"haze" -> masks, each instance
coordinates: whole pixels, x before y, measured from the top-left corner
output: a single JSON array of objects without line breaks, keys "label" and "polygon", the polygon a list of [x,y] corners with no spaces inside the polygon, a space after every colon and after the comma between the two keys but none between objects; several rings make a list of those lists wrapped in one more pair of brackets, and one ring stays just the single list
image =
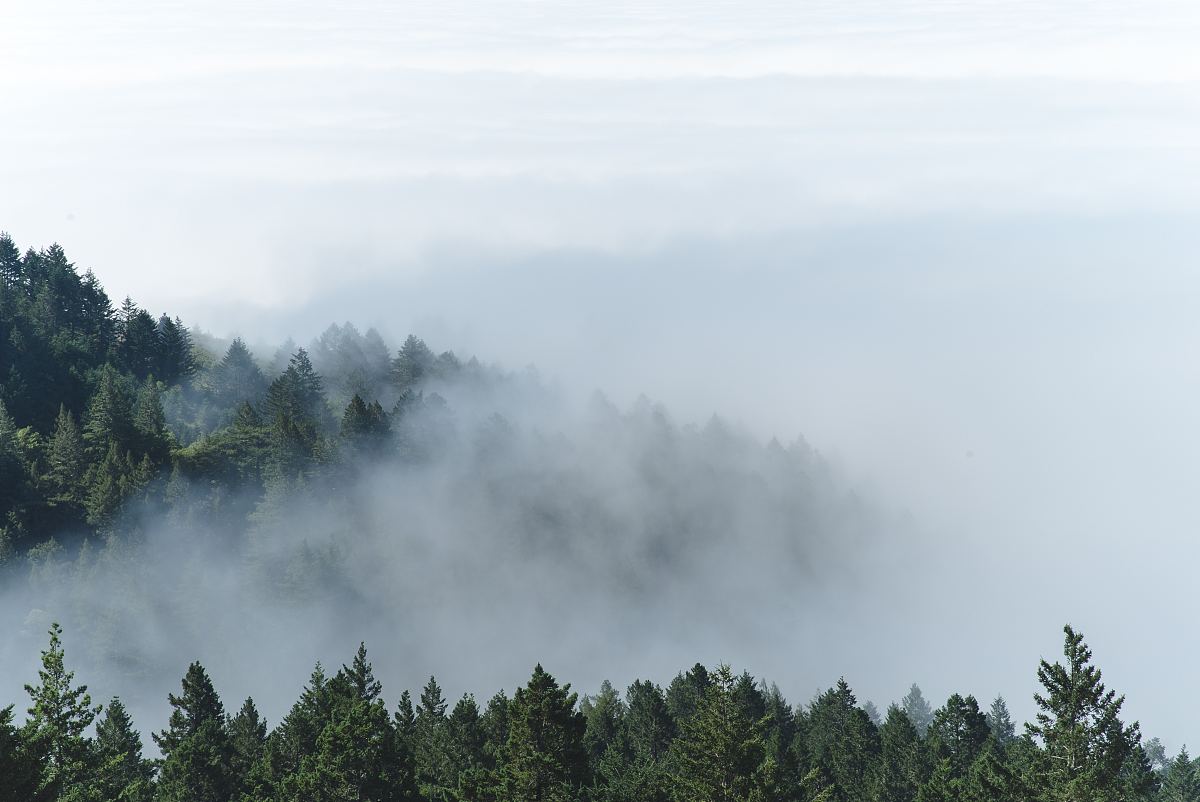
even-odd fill
[{"label": "haze", "polygon": [[[687,422],[722,413],[766,439],[804,436],[866,493],[909,523],[863,557],[857,578],[812,603],[788,640],[738,645],[738,655],[653,655],[666,673],[698,659],[733,659],[800,698],[844,673],[862,697],[884,705],[917,680],[934,701],[953,691],[1006,695],[1017,716],[1028,716],[1037,656],[1055,654],[1064,620],[1086,631],[1101,666],[1147,734],[1176,747],[1190,736],[1198,710],[1185,696],[1198,650],[1175,624],[1192,606],[1198,425],[1196,218],[1200,189],[1199,11],[1185,2],[1115,3],[610,3],[589,8],[555,2],[313,3],[9,2],[0,27],[0,225],[26,247],[59,242],[111,290],[222,336],[240,333],[260,344],[307,340],[335,320],[377,326],[395,342],[412,330],[439,346],[517,368],[532,362],[547,380],[582,398],[599,387],[624,408],[643,392]],[[625,667],[553,666],[588,690]]]}]

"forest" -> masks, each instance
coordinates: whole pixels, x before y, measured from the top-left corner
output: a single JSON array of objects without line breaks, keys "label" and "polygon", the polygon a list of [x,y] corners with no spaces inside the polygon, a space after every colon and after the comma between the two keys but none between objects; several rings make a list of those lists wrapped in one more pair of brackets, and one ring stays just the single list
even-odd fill
[{"label": "forest", "polygon": [[[433,350],[413,335],[394,351],[377,331],[334,324],[305,348],[289,341],[265,357],[237,338],[223,342],[167,314],[153,315],[128,298],[116,306],[91,271],[80,272],[58,245],[24,251],[0,234],[0,580],[6,673],[31,627],[51,635],[27,701],[0,710],[0,800],[264,802],[268,800],[504,800],[933,802],[943,800],[1200,800],[1200,776],[1185,749],[1173,760],[1122,716],[1123,698],[1105,687],[1081,634],[1067,626],[1062,662],[1040,664],[1037,719],[1018,730],[1002,697],[983,707],[974,696],[954,694],[935,710],[917,686],[882,714],[842,680],[806,703],[790,704],[776,686],[725,665],[696,664],[662,686],[646,679],[580,696],[537,665],[526,685],[479,702],[470,693],[450,703],[432,676],[420,693],[386,696],[363,646],[335,672],[318,665],[282,720],[270,728],[252,698],[226,709],[208,669],[193,661],[169,702],[167,724],[144,741],[133,721],[149,704],[127,698],[196,649],[221,654],[223,666],[249,665],[256,651],[321,650],[353,619],[392,662],[409,646],[370,624],[384,619],[423,634],[441,626],[421,615],[432,600],[499,661],[531,617],[563,632],[580,624],[570,616],[600,602],[656,611],[666,624],[630,637],[632,651],[660,639],[674,620],[719,621],[733,598],[786,610],[781,588],[803,603],[803,578],[865,542],[876,514],[804,440],[762,443],[715,418],[703,427],[675,425],[665,410],[646,400],[623,412],[599,395],[576,414],[533,371],[513,372]],[[99,705],[73,676],[79,664],[127,694]],[[477,613],[481,600],[511,624],[507,635]],[[61,621],[80,660],[67,661]],[[553,650],[533,628],[532,649]],[[748,567],[743,575],[724,570],[732,559]],[[501,562],[522,573],[496,577]]]},{"label": "forest", "polygon": [[119,698],[97,705],[67,666],[61,628],[52,624],[36,682],[26,686],[30,702],[26,723],[16,726],[12,704],[0,711],[0,798],[7,800],[117,800],[188,802],[464,801],[763,802],[1002,802],[1088,800],[1196,800],[1200,778],[1186,748],[1168,762],[1121,716],[1124,697],[1106,688],[1081,633],[1066,626],[1062,661],[1040,661],[1036,720],[1018,731],[1001,696],[983,711],[974,696],[954,694],[933,710],[916,685],[883,715],[858,701],[845,679],[801,705],[791,705],[778,690],[727,666],[694,666],[663,687],[648,680],[636,680],[622,694],[606,682],[596,694],[580,696],[537,664],[527,684],[508,695],[500,690],[482,706],[468,693],[451,705],[433,676],[415,699],[406,689],[392,702],[376,679],[365,646],[331,675],[318,663],[287,715],[271,729],[250,698],[227,710],[212,679],[199,661],[188,665],[164,728],[151,734],[161,758],[147,759],[141,737]]}]

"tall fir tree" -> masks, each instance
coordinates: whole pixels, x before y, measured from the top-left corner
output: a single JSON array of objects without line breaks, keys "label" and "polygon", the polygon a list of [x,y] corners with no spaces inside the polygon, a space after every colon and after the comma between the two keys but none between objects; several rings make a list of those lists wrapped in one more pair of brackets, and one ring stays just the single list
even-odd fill
[{"label": "tall fir tree", "polygon": [[920,737],[924,738],[933,717],[933,710],[917,684],[913,682],[909,691],[900,702],[900,706],[916,729]]},{"label": "tall fir tree", "polygon": [[587,723],[576,709],[577,695],[570,692],[570,684],[561,685],[538,664],[528,684],[516,691],[510,705],[508,735],[501,758],[498,797],[506,802],[575,802],[587,782],[587,759],[582,740]]},{"label": "tall fir tree", "polygon": [[224,708],[207,673],[199,662],[192,662],[182,681],[182,694],[168,696],[172,710],[167,729],[152,736],[163,755],[157,790],[158,802],[227,802],[237,788],[232,768],[233,754]]},{"label": "tall fir tree", "polygon": [[1122,785],[1127,762],[1141,741],[1138,724],[1125,725],[1119,716],[1125,699],[1103,685],[1100,670],[1091,663],[1092,653],[1080,634],[1069,625],[1064,628],[1064,663],[1039,662],[1038,678],[1043,688],[1034,698],[1039,710],[1035,723],[1025,725],[1028,733],[1042,745],[1035,785],[1046,802],[1112,797]]},{"label": "tall fir tree", "polygon": [[102,708],[92,706],[86,685],[74,686],[74,673],[65,668],[65,653],[61,640],[62,628],[54,622],[49,629],[49,646],[42,654],[38,685],[24,686],[32,702],[24,729],[24,738],[41,758],[43,768],[39,784],[39,795],[49,800],[68,793],[78,793],[78,786],[86,779],[93,769],[85,732]]},{"label": "tall fir tree", "polygon": [[750,718],[734,696],[736,680],[728,665],[720,665],[711,675],[703,696],[693,714],[681,723],[678,735],[672,743],[672,777],[673,797],[676,802],[737,802],[750,799],[754,774],[763,756],[763,746],[756,722]]},{"label": "tall fir tree", "polygon": [[144,758],[142,740],[122,702],[114,697],[105,708],[104,713],[97,723],[95,745],[95,764],[84,798],[128,802],[150,802],[153,798],[153,779],[154,771],[152,762]]}]

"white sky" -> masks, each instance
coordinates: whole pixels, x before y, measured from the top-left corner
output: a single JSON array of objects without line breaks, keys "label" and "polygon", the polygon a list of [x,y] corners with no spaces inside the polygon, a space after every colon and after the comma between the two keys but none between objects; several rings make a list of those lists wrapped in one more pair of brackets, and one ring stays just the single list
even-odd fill
[{"label": "white sky", "polygon": [[[1197,733],[1191,666],[1200,655],[1174,625],[1195,615],[1197,415],[1196,211],[1200,196],[1200,6],[1190,2],[434,2],[0,2],[0,223],[23,247],[59,241],[112,290],[220,333],[302,340],[336,318],[378,325],[395,337],[415,327],[438,344],[519,365],[529,360],[568,383],[602,386],[623,402],[644,390],[692,419],[722,410],[767,433],[803,434],[893,501],[910,507],[931,533],[925,561],[956,577],[943,592],[917,588],[901,612],[847,611],[843,629],[857,634],[827,650],[881,704],[919,678],[934,699],[956,690],[1028,698],[1036,657],[1054,652],[1063,620],[1078,622],[1147,731],[1178,744]],[[1094,547],[1085,571],[1068,569],[1068,554]],[[869,665],[886,646],[888,665]]]}]

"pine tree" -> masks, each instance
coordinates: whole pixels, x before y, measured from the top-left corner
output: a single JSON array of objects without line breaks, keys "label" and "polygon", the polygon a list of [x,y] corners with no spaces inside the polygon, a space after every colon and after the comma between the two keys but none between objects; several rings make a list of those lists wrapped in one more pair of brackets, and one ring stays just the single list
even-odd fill
[{"label": "pine tree", "polygon": [[101,460],[114,444],[121,453],[131,446],[132,425],[130,404],[116,372],[106,365],[99,374],[97,385],[88,406],[83,435],[85,445],[94,460]]},{"label": "pine tree", "polygon": [[159,389],[152,377],[143,385],[138,394],[133,417],[133,425],[138,453],[149,456],[154,463],[160,464],[166,460],[170,445],[170,437],[167,430]]},{"label": "pine tree", "polygon": [[260,717],[252,698],[247,698],[236,716],[230,719],[228,727],[230,745],[232,749],[230,765],[235,785],[242,793],[248,793],[252,788],[254,781],[253,775],[264,755],[267,736],[266,722]]},{"label": "pine tree", "polygon": [[1015,725],[1012,720],[1006,702],[1002,696],[997,695],[987,716],[987,722],[992,736],[998,746],[1005,747],[1015,739]]},{"label": "pine tree", "polygon": [[66,670],[61,639],[62,628],[55,622],[49,629],[49,647],[42,654],[38,686],[25,685],[32,702],[26,724],[24,738],[42,758],[43,768],[38,790],[45,798],[52,799],[69,791],[86,778],[90,771],[88,745],[84,733],[102,708],[91,706],[91,698],[85,685],[73,686],[74,673]]},{"label": "pine tree", "polygon": [[678,802],[732,802],[749,799],[753,784],[753,775],[763,756],[763,746],[756,722],[750,719],[734,695],[736,681],[728,665],[721,665],[711,675],[704,695],[694,713],[681,724],[678,737],[672,742],[673,797]]},{"label": "pine tree", "polygon": [[413,335],[409,335],[405,341],[392,365],[392,380],[401,392],[411,388],[415,388],[425,379],[433,373],[437,360],[434,354],[423,341]]},{"label": "pine tree", "polygon": [[78,508],[84,501],[83,483],[86,461],[82,437],[73,415],[60,405],[54,431],[47,450],[47,473],[46,478],[50,488],[48,497],[52,504]]},{"label": "pine tree", "polygon": [[23,285],[23,267],[20,252],[8,232],[0,231],[0,287],[9,292]]},{"label": "pine tree", "polygon": [[675,736],[675,726],[661,688],[648,681],[635,681],[626,691],[627,702],[623,724],[623,728],[633,753],[653,761],[659,761],[666,755],[671,742]]},{"label": "pine tree", "polygon": [[143,757],[141,739],[121,701],[115,697],[108,704],[96,727],[95,754],[95,770],[89,782],[85,797],[124,802],[150,802],[153,797],[153,764]]},{"label": "pine tree", "polygon": [[109,445],[108,450],[101,462],[90,472],[88,493],[86,504],[88,522],[101,527],[111,524],[130,488],[130,482],[134,472],[134,467],[129,458],[129,454],[119,452],[117,443],[113,442]]},{"label": "pine tree", "polygon": [[919,735],[908,717],[899,706],[893,704],[889,707],[886,719],[880,729],[881,751],[881,798],[890,802],[913,802],[919,789],[926,777],[924,754]]},{"label": "pine tree", "polygon": [[21,732],[13,725],[13,706],[0,708],[0,800],[19,802],[39,799],[38,794],[43,774],[40,758],[22,736]]},{"label": "pine tree", "polygon": [[156,364],[153,373],[169,385],[184,381],[192,377],[195,372],[195,358],[190,333],[179,318],[172,319],[164,314],[159,319],[157,325],[158,344]]},{"label": "pine tree", "polygon": [[858,707],[855,697],[844,679],[840,679],[837,685],[819,696],[813,703],[809,712],[807,747],[812,764],[821,766],[833,783],[834,799],[848,802],[868,797],[875,780],[873,773],[880,750],[879,732],[864,711]]},{"label": "pine tree", "polygon": [[472,695],[465,694],[455,705],[447,719],[448,767],[448,776],[456,785],[456,797],[460,799],[471,799],[470,794],[477,792],[480,783],[485,781],[484,733],[482,728],[479,708]]},{"label": "pine tree", "polygon": [[1119,717],[1124,698],[1105,688],[1098,668],[1091,664],[1092,653],[1083,640],[1083,636],[1068,625],[1064,629],[1064,653],[1066,664],[1041,661],[1038,673],[1039,680],[1045,690],[1034,697],[1039,710],[1035,723],[1026,725],[1028,733],[1042,744],[1042,750],[1036,785],[1045,800],[1093,799],[1113,794],[1123,783],[1123,769],[1141,739],[1137,723],[1126,726]]},{"label": "pine tree", "polygon": [[575,802],[587,781],[587,763],[583,740],[586,723],[582,715],[575,710],[577,696],[569,691],[569,684],[560,685],[538,664],[528,684],[516,692],[511,702],[508,737],[501,757],[499,797],[507,802]]},{"label": "pine tree", "polygon": [[448,747],[446,713],[446,703],[436,679],[431,676],[422,693],[415,711],[414,738],[417,779],[421,797],[428,802],[445,802],[457,780],[449,776],[447,755]]},{"label": "pine tree", "polygon": [[981,752],[990,734],[986,718],[980,711],[977,702],[973,696],[964,697],[956,693],[949,698],[944,706],[936,711],[928,731],[929,749],[935,760],[949,760],[951,775],[957,781],[965,779],[972,765]]},{"label": "pine tree", "polygon": [[1200,776],[1195,765],[1184,746],[1174,760],[1170,762],[1163,776],[1159,799],[1163,802],[1200,802]]},{"label": "pine tree", "polygon": [[676,725],[678,727],[697,710],[706,692],[710,681],[707,669],[697,662],[688,672],[678,674],[669,686],[666,695],[667,706]]},{"label": "pine tree", "polygon": [[223,706],[207,674],[199,662],[193,662],[183,678],[181,695],[169,694],[168,699],[173,709],[167,729],[153,736],[163,755],[157,793],[158,802],[227,802],[236,789],[232,769],[233,749],[226,726],[226,718]]},{"label": "pine tree", "polygon": [[924,697],[921,690],[917,684],[913,682],[909,691],[901,701],[900,706],[916,729],[920,737],[924,738],[933,717],[933,712],[931,707]]},{"label": "pine tree", "polygon": [[374,677],[371,665],[367,660],[365,646],[361,644],[351,665],[343,667],[329,684],[331,708],[329,720],[318,737],[315,754],[305,759],[293,785],[294,795],[283,795],[287,800],[334,800],[384,802],[410,799],[414,789],[411,782],[411,767],[403,764],[403,755],[398,749],[398,740],[380,696],[381,687]]},{"label": "pine tree", "polygon": [[234,408],[243,401],[256,405],[266,390],[266,380],[241,338],[234,338],[221,361],[212,368],[210,380],[211,389],[218,403],[228,409]]},{"label": "pine tree", "polygon": [[599,694],[593,697],[585,697],[582,701],[580,708],[586,722],[584,745],[588,755],[590,765],[595,769],[610,746],[616,741],[621,729],[625,711],[624,703],[609,681],[605,680],[602,684]]}]

